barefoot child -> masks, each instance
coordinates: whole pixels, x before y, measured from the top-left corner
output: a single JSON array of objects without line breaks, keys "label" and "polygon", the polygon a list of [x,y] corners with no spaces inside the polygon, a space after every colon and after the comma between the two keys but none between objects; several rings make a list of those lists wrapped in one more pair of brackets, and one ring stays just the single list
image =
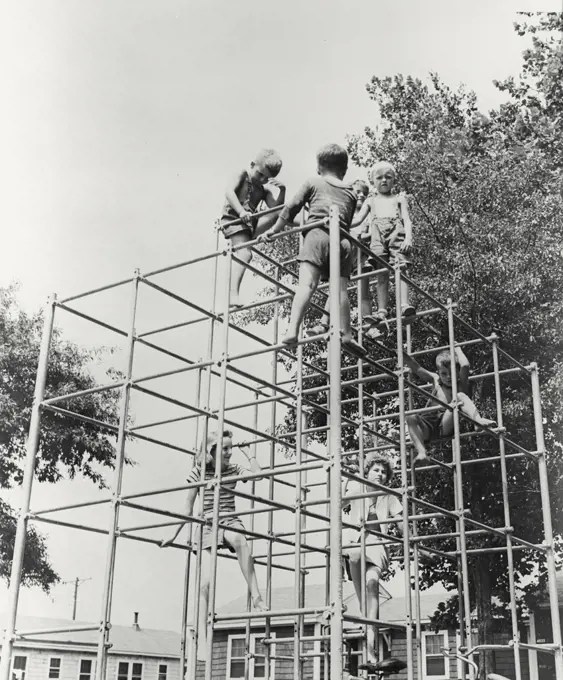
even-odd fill
[{"label": "barefoot child", "polygon": [[[368,197],[369,189],[367,183],[360,179],[353,181],[352,188],[356,196],[356,207],[353,220],[355,222],[362,206]],[[307,334],[311,336],[319,335],[328,332],[329,328],[329,318],[328,314],[330,306],[330,299],[327,295],[325,306],[325,311],[320,322],[308,330]],[[368,279],[362,279],[360,284],[362,288],[362,317],[369,316],[372,314],[372,310],[371,301],[369,293],[369,283]],[[353,234],[357,238],[361,238],[362,234],[362,230],[360,225]],[[362,271],[365,271],[365,257],[362,256]]]},{"label": "barefoot child", "polygon": [[[285,202],[285,186],[275,179],[281,170],[282,162],[277,152],[271,149],[264,149],[258,153],[248,168],[240,171],[233,179],[226,191],[225,202],[220,220],[224,235],[236,246],[254,239],[273,224],[277,218],[277,212],[259,218],[253,217],[262,201],[270,208],[281,205]],[[232,308],[242,307],[239,297],[240,286],[246,269],[244,265],[233,260],[231,276],[230,304]],[[251,250],[244,248],[235,252],[236,257],[248,264],[252,258]],[[243,222],[229,227],[231,222],[239,219]],[[275,187],[276,199],[271,189]]]},{"label": "barefoot child", "polygon": [[[383,572],[387,570],[389,563],[389,556],[387,545],[365,545],[366,583],[362,583],[361,565],[362,551],[361,545],[343,550],[343,554],[348,561],[350,573],[358,600],[361,602],[363,588],[366,588],[366,606],[365,617],[377,620],[379,612],[378,600],[379,582]],[[362,507],[366,501],[367,511],[364,515],[364,520],[384,520],[402,515],[402,504],[397,496],[386,493],[382,495],[363,499],[343,500],[344,510],[350,509],[348,522],[352,524],[360,524],[362,517]],[[384,456],[376,454],[367,457],[364,466],[364,473],[368,481],[386,486],[390,483],[393,473],[390,461]],[[377,661],[375,640],[376,630],[374,625],[367,628],[367,665],[363,667],[369,670]],[[374,491],[371,487],[352,480],[346,483],[344,494],[354,495]],[[360,543],[361,535],[355,529],[344,528],[342,544]],[[374,530],[387,535],[388,524],[373,525]],[[369,533],[366,537],[366,543],[373,543],[375,537]],[[397,523],[398,529],[402,530],[401,524]]]},{"label": "barefoot child", "polygon": [[[252,555],[244,534],[228,529],[237,529],[244,530],[244,525],[237,516],[220,517],[227,513],[231,514],[235,512],[235,496],[227,490],[234,489],[237,481],[229,482],[223,478],[245,474],[248,470],[230,462],[232,453],[232,433],[226,429],[223,434],[221,458],[222,472],[222,485],[220,490],[219,509],[220,513],[219,520],[218,548],[225,548],[235,553],[243,575],[249,587],[254,608],[259,611],[266,610],[257,582]],[[202,552],[200,591],[198,660],[206,660],[206,626],[208,614],[209,587],[211,568],[211,553],[213,534],[211,524],[204,524],[201,547]],[[200,459],[192,469],[187,480],[190,483],[202,481],[201,466],[205,465],[205,480],[214,478],[218,436],[215,432],[207,437],[207,445],[201,448]],[[186,515],[192,515],[195,501],[199,490],[203,488],[203,519],[210,522],[213,514],[214,496],[214,488],[205,486],[187,490]],[[251,474],[260,472],[261,468],[254,456],[241,449],[249,461]],[[161,547],[166,547],[176,540],[187,521],[181,524],[171,538],[161,543]]]},{"label": "barefoot child", "polygon": [[[370,214],[369,230],[367,224],[364,232],[369,232],[372,252],[392,265],[397,263],[407,265],[412,243],[412,226],[405,193],[392,194],[396,179],[396,170],[392,164],[382,161],[372,169],[371,178],[376,192],[363,206],[352,226],[357,226]],[[379,329],[379,335],[387,326],[389,294],[389,272],[384,272],[377,275],[377,283],[376,287],[378,310],[374,316],[367,315],[364,319]],[[408,285],[401,280],[400,301],[403,323],[410,323],[414,320],[415,310],[408,300]]]},{"label": "barefoot child", "polygon": [[[307,222],[310,223],[328,219],[331,206],[335,205],[339,207],[340,224],[343,229],[349,231],[356,204],[356,196],[351,186],[343,181],[348,165],[348,156],[345,149],[335,144],[329,144],[321,149],[317,155],[318,175],[303,184],[293,199],[285,206],[274,226],[259,238],[265,240],[284,229],[304,206],[308,205],[309,210]],[[320,280],[329,280],[329,229],[326,225],[305,230],[303,243],[297,259],[300,263],[298,284],[293,301],[287,335],[282,342],[289,345],[297,343],[300,328],[306,310]],[[340,248],[340,270],[342,343],[344,347],[358,354],[365,353],[362,347],[352,337],[349,300],[347,290],[347,286],[352,268],[353,254],[350,241],[341,233]]]},{"label": "barefoot child", "polygon": [[[442,407],[430,398],[425,406],[440,406],[439,410],[407,416],[407,423],[410,435],[416,451],[415,463],[427,459],[426,445],[431,441],[439,437],[449,437],[453,435],[454,428],[452,411]],[[450,352],[446,350],[436,355],[436,363],[437,373],[426,370],[411,356],[404,353],[404,364],[411,370],[413,374],[425,381],[433,384],[432,395],[442,401],[451,405],[452,401],[451,366],[451,357]],[[495,425],[495,421],[482,417],[479,413],[475,405],[468,395],[469,391],[469,361],[460,347],[455,347],[455,361],[457,378],[458,400],[461,412],[474,420],[477,424],[488,427]]]}]

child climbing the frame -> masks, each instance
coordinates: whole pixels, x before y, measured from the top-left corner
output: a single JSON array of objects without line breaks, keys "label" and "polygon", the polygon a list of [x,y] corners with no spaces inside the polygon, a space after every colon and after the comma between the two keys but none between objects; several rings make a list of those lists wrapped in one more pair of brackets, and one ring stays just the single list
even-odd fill
[{"label": "child climbing the frame", "polygon": [[[235,247],[254,239],[272,225],[277,219],[277,213],[257,217],[254,216],[261,202],[265,203],[268,208],[282,206],[285,200],[285,186],[277,178],[282,166],[282,161],[278,153],[272,149],[262,149],[250,163],[249,167],[241,170],[234,176],[226,191],[225,200],[220,222],[224,235]],[[241,283],[247,267],[233,259],[232,265],[230,295],[230,307],[235,309],[241,307],[239,295]],[[248,264],[253,257],[250,248],[243,248],[235,252],[237,258]],[[237,225],[230,224],[236,220],[241,220]]]},{"label": "child climbing the frame", "polygon": [[[407,423],[410,435],[416,452],[414,463],[427,460],[427,444],[438,437],[451,437],[454,431],[453,412],[441,406],[438,410],[407,416]],[[435,358],[437,372],[427,371],[410,355],[403,353],[404,364],[419,378],[433,385],[432,395],[441,401],[452,405],[451,354],[446,350],[439,353]],[[469,361],[460,347],[455,347],[455,361],[457,380],[457,397],[462,413],[475,421],[477,430],[479,426],[491,427],[496,425],[495,421],[481,416],[476,406],[469,396]],[[430,399],[426,402],[426,407],[439,406],[434,400]]]},{"label": "child climbing the frame", "polygon": [[[260,236],[259,240],[268,240],[287,226],[306,204],[309,208],[307,223],[326,221],[329,216],[331,206],[337,206],[339,210],[340,225],[345,231],[349,231],[357,201],[352,185],[343,182],[348,166],[348,155],[345,149],[335,144],[327,144],[317,154],[317,176],[306,181],[283,210],[272,228]],[[317,226],[304,231],[304,240],[297,259],[300,263],[298,284],[292,304],[288,331],[282,342],[288,345],[297,344],[300,328],[307,308],[320,280],[329,280],[329,228],[325,226]],[[347,288],[353,262],[353,253],[350,241],[341,233],[340,248],[340,272],[342,345],[355,354],[363,355],[366,351],[352,337],[349,302]]]},{"label": "child climbing the frame", "polygon": [[[376,191],[363,205],[351,227],[359,226],[370,215],[363,232],[369,234],[370,246],[373,253],[392,265],[397,264],[406,267],[409,263],[409,256],[412,245],[412,225],[409,213],[407,199],[405,193],[393,194],[397,174],[395,167],[390,163],[381,161],[372,168],[371,179]],[[376,289],[378,309],[375,315],[365,314],[363,319],[374,328],[368,331],[368,337],[377,338],[388,328],[389,272],[385,271],[377,274]],[[404,324],[410,324],[415,319],[415,309],[409,302],[409,292],[407,283],[401,279],[400,294],[400,306]]]},{"label": "child climbing the frame", "polygon": [[[362,557],[361,532],[351,528],[344,528],[342,541],[344,545],[361,544],[343,549],[343,555],[347,561],[350,574],[359,604],[362,599],[362,590],[366,589],[366,606],[365,617],[377,620],[379,612],[378,598],[379,582],[389,563],[389,555],[387,546],[382,544],[367,545],[375,540],[373,535],[366,535],[365,560],[365,583],[362,582],[361,563]],[[396,495],[383,493],[374,497],[354,499],[350,501],[343,499],[343,512],[349,512],[349,518],[344,520],[352,524],[360,524],[362,519],[362,509],[366,500],[367,510],[363,515],[366,521],[378,520],[384,522],[372,527],[376,531],[387,534],[388,526],[384,521],[402,515],[402,503]],[[393,476],[393,469],[390,461],[386,456],[376,453],[367,456],[364,465],[364,475],[367,480],[373,483],[388,486]],[[376,626],[367,626],[367,664],[362,667],[373,673],[373,665],[377,662],[376,651]],[[347,480],[343,495],[357,495],[373,491],[373,488],[354,480]],[[397,523],[398,530],[402,531],[402,523]]]},{"label": "child climbing the frame", "polygon": [[[367,183],[361,179],[357,179],[351,184],[356,197],[356,207],[353,220],[353,225],[356,221],[356,218],[369,195],[369,187]],[[328,332],[329,328],[329,317],[330,299],[327,295],[325,306],[325,314],[322,315],[321,321],[307,331],[308,335],[313,336],[322,334]],[[369,292],[369,280],[365,278],[360,281],[361,288],[362,306],[362,317],[368,316],[372,314],[371,298]],[[362,237],[362,231],[361,226],[357,226],[355,232],[353,230],[351,234],[358,238]],[[362,254],[362,271],[365,271],[364,265],[366,261]]]},{"label": "child climbing the frame", "polygon": [[[218,535],[218,548],[225,548],[235,553],[243,575],[249,587],[254,608],[259,611],[267,611],[258,586],[254,565],[249,545],[243,533],[245,527],[239,517],[235,516],[235,496],[229,491],[235,488],[237,482],[224,479],[228,477],[261,472],[261,468],[254,455],[247,452],[246,447],[239,447],[246,456],[250,466],[249,470],[231,462],[232,450],[232,432],[225,429],[222,440],[222,451],[217,454],[218,433],[211,433],[207,438],[206,445],[202,445],[198,461],[191,471],[187,479],[189,483],[202,481],[201,467],[204,466],[206,481],[214,478],[216,456],[220,454],[221,460],[222,480],[219,499],[220,525]],[[213,537],[213,530],[209,523],[213,517],[214,488],[206,485],[203,489],[203,518],[208,522],[203,526],[202,543],[199,619],[199,641],[197,653],[198,660],[206,660],[206,625],[208,614],[209,591],[211,568],[211,552]],[[200,488],[188,489],[186,501],[186,515],[192,515],[195,501]],[[166,547],[176,540],[187,521],[180,524],[171,538],[162,542],[160,547]],[[220,517],[228,513],[229,517]]]}]

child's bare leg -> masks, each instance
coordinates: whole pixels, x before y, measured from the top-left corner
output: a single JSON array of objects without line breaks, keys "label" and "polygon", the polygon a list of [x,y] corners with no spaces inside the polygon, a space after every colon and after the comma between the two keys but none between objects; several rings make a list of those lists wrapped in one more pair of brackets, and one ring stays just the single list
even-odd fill
[{"label": "child's bare leg", "polygon": [[410,436],[416,451],[414,462],[422,461],[427,459],[426,445],[431,437],[427,427],[420,419],[417,415],[409,415],[406,420]]},{"label": "child's bare leg", "polygon": [[376,292],[377,296],[378,307],[378,311],[387,311],[388,306],[389,290],[389,276],[387,272],[377,274]]},{"label": "child's bare leg", "polygon": [[[367,582],[366,595],[366,617],[369,619],[377,619],[379,612],[379,604],[378,600],[380,571],[378,567],[371,565],[366,569],[366,578]],[[367,638],[366,642],[367,650],[367,659],[369,663],[373,663],[377,662],[376,649],[375,641],[377,632],[375,626],[367,626]]]},{"label": "child's bare leg", "polygon": [[[239,293],[241,284],[246,268],[242,263],[238,262],[233,259],[232,263],[230,293],[230,307],[236,307],[240,306]],[[242,231],[231,236],[231,242],[234,247],[251,240],[250,231]],[[244,248],[236,251],[235,256],[245,263],[249,263],[252,258],[252,251],[248,248]]]},{"label": "child's bare leg", "polygon": [[264,233],[276,222],[280,212],[276,212],[271,214],[262,216],[258,219],[257,224],[254,231],[253,239]]},{"label": "child's bare leg", "polygon": [[209,595],[209,581],[211,570],[211,552],[208,548],[202,551],[199,603],[198,626],[197,652],[197,659],[204,662],[207,658],[207,629]]},{"label": "child's bare leg", "polygon": [[311,263],[307,262],[301,262],[299,270],[299,282],[293,300],[287,334],[283,341],[286,345],[297,341],[300,327],[304,317],[306,310],[318,284],[320,277],[320,269]]},{"label": "child's bare leg", "polygon": [[252,601],[255,608],[260,611],[266,611],[266,606],[261,595],[258,585],[252,556],[249,545],[243,535],[233,532],[225,532],[225,540],[229,542],[235,551],[241,570],[250,590]]},{"label": "child's bare leg", "polygon": [[370,316],[372,313],[372,304],[370,295],[369,282],[367,279],[362,279],[360,284],[362,301],[361,305],[362,317]]},{"label": "child's bare leg", "polygon": [[[485,418],[481,416],[474,402],[464,393],[458,393],[458,398],[460,405],[460,409],[463,414],[471,418],[481,425],[486,426],[492,426],[496,425],[496,421],[491,419]],[[452,434],[453,432],[453,421],[452,423]]]},{"label": "child's bare leg", "polygon": [[361,603],[362,593],[361,570],[361,549],[359,548],[348,550],[350,574],[359,604]]},{"label": "child's bare leg", "polygon": [[362,346],[356,342],[352,336],[350,309],[350,306],[347,287],[349,280],[347,277],[340,277],[340,317],[342,333],[342,343],[348,347],[348,349],[359,352],[364,352]]}]

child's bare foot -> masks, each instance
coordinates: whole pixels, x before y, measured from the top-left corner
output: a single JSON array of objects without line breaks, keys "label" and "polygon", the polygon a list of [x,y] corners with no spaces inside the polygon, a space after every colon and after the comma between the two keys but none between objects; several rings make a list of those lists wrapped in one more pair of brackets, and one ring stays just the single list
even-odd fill
[{"label": "child's bare foot", "polygon": [[240,300],[239,295],[238,293],[231,292],[230,297],[229,306],[230,310],[237,309],[243,306],[243,305]]},{"label": "child's bare foot", "polygon": [[255,598],[254,597],[253,603],[254,609],[258,611],[268,611],[268,608],[264,602],[261,596],[260,595]]},{"label": "child's bare foot", "polygon": [[424,462],[428,460],[428,456],[426,450],[422,449],[424,450],[419,450],[413,461],[413,464],[416,465],[422,462]]},{"label": "child's bare foot", "polygon": [[[495,420],[490,419],[480,416],[476,418],[475,419],[476,423],[479,425],[486,427],[495,427],[496,425],[497,424]],[[479,430],[479,428],[476,424],[475,429]]]},{"label": "child's bare foot", "polygon": [[282,343],[286,345],[293,345],[297,344],[298,340],[298,338],[297,334],[290,332],[289,331],[283,339],[282,338]]},{"label": "child's bare foot", "polygon": [[342,345],[349,351],[357,355],[362,356],[366,355],[366,350],[360,344],[356,342],[352,336],[347,334],[342,336]]}]

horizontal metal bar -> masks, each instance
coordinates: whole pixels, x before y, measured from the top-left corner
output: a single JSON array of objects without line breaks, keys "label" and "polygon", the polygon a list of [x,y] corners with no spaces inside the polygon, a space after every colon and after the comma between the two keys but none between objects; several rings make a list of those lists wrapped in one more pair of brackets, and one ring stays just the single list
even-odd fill
[{"label": "horizontal metal bar", "polygon": [[252,612],[230,613],[221,614],[217,613],[214,616],[215,621],[225,621],[248,620],[264,618],[276,618],[291,617],[303,615],[321,615],[328,611],[326,606],[314,608],[309,607],[281,610],[270,610],[263,612]]},{"label": "horizontal metal bar", "polygon": [[72,301],[91,295],[102,292],[133,282],[136,278],[129,278],[114,283],[103,286],[75,295],[64,298],[59,301],[59,304],[65,304]]},{"label": "horizontal metal bar", "polygon": [[16,637],[25,637],[58,633],[67,633],[91,631],[100,629],[100,624],[94,625],[70,627],[69,626],[48,628],[44,629],[36,629],[20,631],[20,630],[15,631]]},{"label": "horizontal metal bar", "polygon": [[406,630],[407,625],[394,622],[385,621],[380,619],[370,618],[348,614],[345,611],[342,616],[344,620],[361,624],[368,625],[376,627],[383,627],[400,630]]}]

